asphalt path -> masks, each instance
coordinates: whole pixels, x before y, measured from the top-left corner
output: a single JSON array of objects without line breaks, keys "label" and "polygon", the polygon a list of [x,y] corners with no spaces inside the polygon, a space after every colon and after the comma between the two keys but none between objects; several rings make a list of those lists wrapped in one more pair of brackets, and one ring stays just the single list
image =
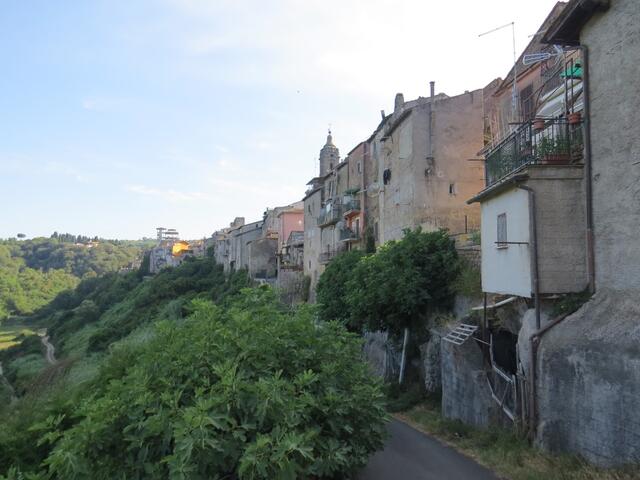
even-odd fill
[{"label": "asphalt path", "polygon": [[390,436],[383,450],[374,455],[367,466],[358,476],[358,480],[499,480],[496,475],[470,458],[443,444],[437,440],[397,420],[393,420],[388,426]]}]

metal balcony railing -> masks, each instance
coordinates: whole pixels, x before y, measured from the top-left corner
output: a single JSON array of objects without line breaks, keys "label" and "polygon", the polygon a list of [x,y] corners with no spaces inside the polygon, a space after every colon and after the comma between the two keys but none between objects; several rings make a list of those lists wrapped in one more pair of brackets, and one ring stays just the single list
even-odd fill
[{"label": "metal balcony railing", "polygon": [[342,228],[344,229],[339,230],[339,240],[342,241],[357,241],[361,238],[360,237],[358,229]]},{"label": "metal balcony railing", "polygon": [[326,252],[322,252],[319,256],[318,262],[321,264],[325,264],[329,262],[336,256],[337,252],[335,251],[324,251]]},{"label": "metal balcony railing", "polygon": [[356,212],[360,211],[360,200],[356,199],[351,199],[346,202],[345,202],[343,206],[343,210],[345,214],[349,212]]},{"label": "metal balcony railing", "polygon": [[529,121],[521,125],[510,135],[487,153],[485,159],[485,172],[486,186],[492,185],[524,166],[531,164],[568,164],[582,159],[582,123],[571,124],[565,119],[550,119]]},{"label": "metal balcony railing", "polygon": [[333,224],[337,222],[342,219],[343,213],[343,206],[341,205],[333,204],[330,210],[323,210],[318,218],[317,223],[318,226],[324,226]]}]

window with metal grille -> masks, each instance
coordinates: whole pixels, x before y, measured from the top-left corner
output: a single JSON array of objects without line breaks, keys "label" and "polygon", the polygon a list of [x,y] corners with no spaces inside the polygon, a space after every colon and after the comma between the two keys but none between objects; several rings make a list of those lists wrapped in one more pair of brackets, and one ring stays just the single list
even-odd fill
[{"label": "window with metal grille", "polygon": [[533,85],[531,84],[522,89],[520,96],[521,102],[521,107],[522,117],[523,121],[529,120],[533,118],[535,111],[534,113]]},{"label": "window with metal grille", "polygon": [[506,213],[502,213],[497,216],[497,241],[496,246],[499,248],[504,248],[508,246],[507,241],[507,218]]}]

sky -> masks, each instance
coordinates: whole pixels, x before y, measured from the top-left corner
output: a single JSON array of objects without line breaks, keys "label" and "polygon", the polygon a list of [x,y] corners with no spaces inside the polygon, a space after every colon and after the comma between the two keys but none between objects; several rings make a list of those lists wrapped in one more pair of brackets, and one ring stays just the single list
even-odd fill
[{"label": "sky", "polygon": [[552,0],[136,0],[29,0],[4,0],[0,12],[0,180],[0,239],[23,233],[28,237],[48,236],[55,231],[122,239],[153,237],[157,226],[176,228],[186,240],[205,237],[242,215],[248,222],[258,220],[266,208],[290,204],[303,198],[307,181],[317,173],[317,159],[329,127],[342,156],[369,136],[380,121],[380,110],[392,111],[395,94],[402,91],[406,100],[429,95],[429,81],[436,81],[436,92],[454,95],[483,87],[494,78],[505,76],[513,63],[511,27],[483,36],[477,35],[514,21],[518,55],[523,49],[556,2]]}]

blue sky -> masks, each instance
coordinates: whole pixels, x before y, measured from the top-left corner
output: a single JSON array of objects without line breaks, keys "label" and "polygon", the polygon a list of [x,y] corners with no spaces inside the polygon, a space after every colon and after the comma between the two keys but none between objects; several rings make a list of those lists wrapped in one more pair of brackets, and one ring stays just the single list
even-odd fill
[{"label": "blue sky", "polygon": [[515,20],[518,52],[522,50],[556,1],[499,0],[434,2],[395,0],[342,1],[290,0],[169,0],[93,1],[6,0],[0,14],[0,92],[0,191],[4,200],[0,215],[0,237],[48,235],[54,231],[118,238],[153,236],[156,226],[175,227],[186,238],[200,238],[229,223],[236,215],[258,220],[265,208],[291,203],[303,197],[306,181],[316,173],[318,153],[331,123],[335,141],[343,154],[369,135],[379,121],[381,108],[391,111],[395,92],[403,92],[406,99],[428,95],[428,81],[436,80],[436,91],[453,95],[485,86],[492,78],[505,75],[512,64],[511,35],[509,28],[478,39],[478,34]]}]

